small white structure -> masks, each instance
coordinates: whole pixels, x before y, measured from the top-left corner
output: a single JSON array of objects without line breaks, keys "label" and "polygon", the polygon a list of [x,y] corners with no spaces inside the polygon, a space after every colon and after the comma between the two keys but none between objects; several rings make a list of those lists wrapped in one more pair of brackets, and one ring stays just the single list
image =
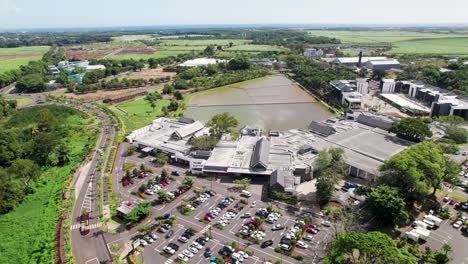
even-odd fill
[{"label": "small white structure", "polygon": [[368,88],[369,84],[367,80],[368,79],[362,78],[358,78],[357,80],[356,78],[357,92],[358,92],[362,95],[366,95],[368,92]]},{"label": "small white structure", "polygon": [[179,66],[184,67],[191,67],[206,66],[211,64],[215,64],[223,62],[228,62],[228,60],[219,59],[211,58],[196,58],[196,59],[185,61],[184,63],[180,64],[179,65]]},{"label": "small white structure", "polygon": [[432,222],[437,226],[440,226],[442,224],[443,220],[433,215],[425,215],[424,218],[425,219]]},{"label": "small white structure", "polygon": [[393,93],[395,92],[395,88],[396,84],[394,79],[383,79],[381,83],[381,93]]}]

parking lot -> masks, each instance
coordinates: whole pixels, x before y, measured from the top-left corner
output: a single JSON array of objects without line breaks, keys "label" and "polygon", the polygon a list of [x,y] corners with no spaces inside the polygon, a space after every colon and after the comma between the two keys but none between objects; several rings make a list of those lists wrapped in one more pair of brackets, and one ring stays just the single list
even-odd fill
[{"label": "parking lot", "polygon": [[[173,228],[174,233],[170,238],[165,238],[165,234],[158,232],[159,239],[154,242],[145,248],[141,254],[142,259],[148,263],[173,263],[184,250],[190,250],[192,243],[201,236],[210,235],[214,238],[207,242],[205,246],[191,257],[188,262],[193,263],[200,263],[208,260],[209,257],[204,256],[204,251],[209,247],[212,256],[221,257],[217,252],[229,243],[235,242],[239,245],[240,249],[253,252],[253,256],[247,258],[241,263],[262,263],[267,260],[275,262],[282,259],[283,263],[299,263],[294,259],[275,252],[274,249],[290,227],[294,225],[295,219],[289,216],[283,215],[273,224],[279,224],[286,228],[278,231],[272,231],[272,224],[265,222],[258,228],[266,233],[262,241],[272,240],[274,244],[264,249],[259,245],[235,236],[241,227],[250,218],[240,218],[244,214],[249,213],[254,217],[258,207],[267,207],[268,205],[256,200],[256,206],[244,205],[240,203],[241,196],[237,195],[233,195],[236,199],[224,209],[207,224],[200,222],[209,211],[217,206],[217,205],[227,197],[221,193],[217,193],[212,197],[208,198],[207,201],[197,206],[191,215],[182,215],[176,207],[187,204],[183,200],[195,195],[195,193],[191,193],[182,198],[177,200],[174,204],[164,210],[159,210],[158,214],[169,213],[176,216],[177,226]],[[326,227],[317,234],[312,236],[312,241],[306,241],[307,249],[296,248],[295,253],[310,256],[313,260],[315,255],[322,255],[324,246],[331,236]],[[235,205],[245,207],[232,219],[230,219],[228,224],[221,230],[214,226],[229,209],[233,209]],[[171,243],[176,244],[179,248],[174,254],[168,257],[159,253]],[[178,239],[185,231],[190,228],[196,231],[195,235],[186,242],[182,242]],[[249,202],[254,201],[250,197]]]}]

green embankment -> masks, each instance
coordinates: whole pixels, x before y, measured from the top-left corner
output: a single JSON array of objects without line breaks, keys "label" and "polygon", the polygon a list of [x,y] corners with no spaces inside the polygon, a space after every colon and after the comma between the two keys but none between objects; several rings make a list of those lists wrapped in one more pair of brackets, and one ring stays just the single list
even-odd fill
[{"label": "green embankment", "polygon": [[[27,196],[21,204],[11,212],[0,216],[0,263],[53,263],[55,258],[55,244],[56,228],[62,205],[62,191],[67,180],[70,176],[71,172],[82,158],[95,141],[95,135],[85,126],[90,122],[85,117],[75,110],[75,114],[67,116],[64,123],[70,126],[73,132],[66,140],[70,151],[69,155],[70,161],[67,165],[59,168],[55,167],[43,168],[43,172],[41,178],[34,186],[35,192]],[[27,127],[33,124],[34,120],[29,117],[33,116],[30,111],[25,110],[13,116],[15,127]]]}]

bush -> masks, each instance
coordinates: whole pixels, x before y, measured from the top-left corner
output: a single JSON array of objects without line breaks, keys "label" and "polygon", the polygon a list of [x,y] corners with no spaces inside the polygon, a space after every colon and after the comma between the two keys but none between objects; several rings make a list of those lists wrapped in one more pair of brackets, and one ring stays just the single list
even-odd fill
[{"label": "bush", "polygon": [[447,263],[449,261],[449,257],[445,254],[441,252],[436,252],[433,257],[437,264],[438,263]]}]

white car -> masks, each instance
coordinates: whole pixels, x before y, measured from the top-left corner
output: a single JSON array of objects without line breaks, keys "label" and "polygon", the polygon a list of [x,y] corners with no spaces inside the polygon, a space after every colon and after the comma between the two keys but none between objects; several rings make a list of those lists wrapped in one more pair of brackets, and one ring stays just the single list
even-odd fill
[{"label": "white car", "polygon": [[188,250],[193,253],[195,254],[198,253],[198,249],[194,247],[189,247]]},{"label": "white car", "polygon": [[249,256],[246,252],[242,251],[237,252],[241,255],[243,255],[241,256],[245,259],[248,259]]},{"label": "white car", "polygon": [[281,249],[289,251],[290,250],[290,246],[286,244],[280,244],[280,247]]},{"label": "white car", "polygon": [[175,250],[172,248],[168,246],[164,248],[163,251],[167,253],[172,255],[173,254],[175,253]]},{"label": "white car", "polygon": [[296,246],[300,247],[301,248],[307,249],[308,247],[308,246],[304,241],[300,240],[298,242],[297,240]]},{"label": "white car", "polygon": [[153,191],[148,189],[149,190],[146,190],[145,194],[149,195],[153,195],[155,193]]},{"label": "white car", "polygon": [[256,207],[256,201],[253,201],[250,206],[252,208]]},{"label": "white car", "polygon": [[180,236],[178,239],[178,241],[183,242],[181,243],[186,243],[188,240],[188,238],[184,236]]},{"label": "white car", "polygon": [[140,243],[141,245],[145,247],[148,246],[148,242],[142,239],[141,238]]},{"label": "white car", "polygon": [[192,205],[188,204],[187,206],[186,204],[186,207],[192,210],[196,210],[195,209]]},{"label": "white car", "polygon": [[204,247],[202,245],[196,242],[193,242],[191,246],[197,248],[199,250],[200,250]]},{"label": "white car", "polygon": [[328,227],[331,225],[331,222],[327,220],[323,220],[322,223],[323,226]]},{"label": "white car", "polygon": [[453,227],[457,229],[461,227],[462,223],[462,221],[455,221],[457,222],[453,223]]},{"label": "white car", "polygon": [[313,238],[313,236],[309,234],[305,234],[303,238],[305,240],[311,241]]},{"label": "white car", "polygon": [[185,255],[183,254],[179,254],[178,257],[178,259],[182,261],[186,262],[190,259]]},{"label": "white car", "polygon": [[190,258],[191,258],[195,255],[194,254],[188,250],[185,250],[181,253]]}]

